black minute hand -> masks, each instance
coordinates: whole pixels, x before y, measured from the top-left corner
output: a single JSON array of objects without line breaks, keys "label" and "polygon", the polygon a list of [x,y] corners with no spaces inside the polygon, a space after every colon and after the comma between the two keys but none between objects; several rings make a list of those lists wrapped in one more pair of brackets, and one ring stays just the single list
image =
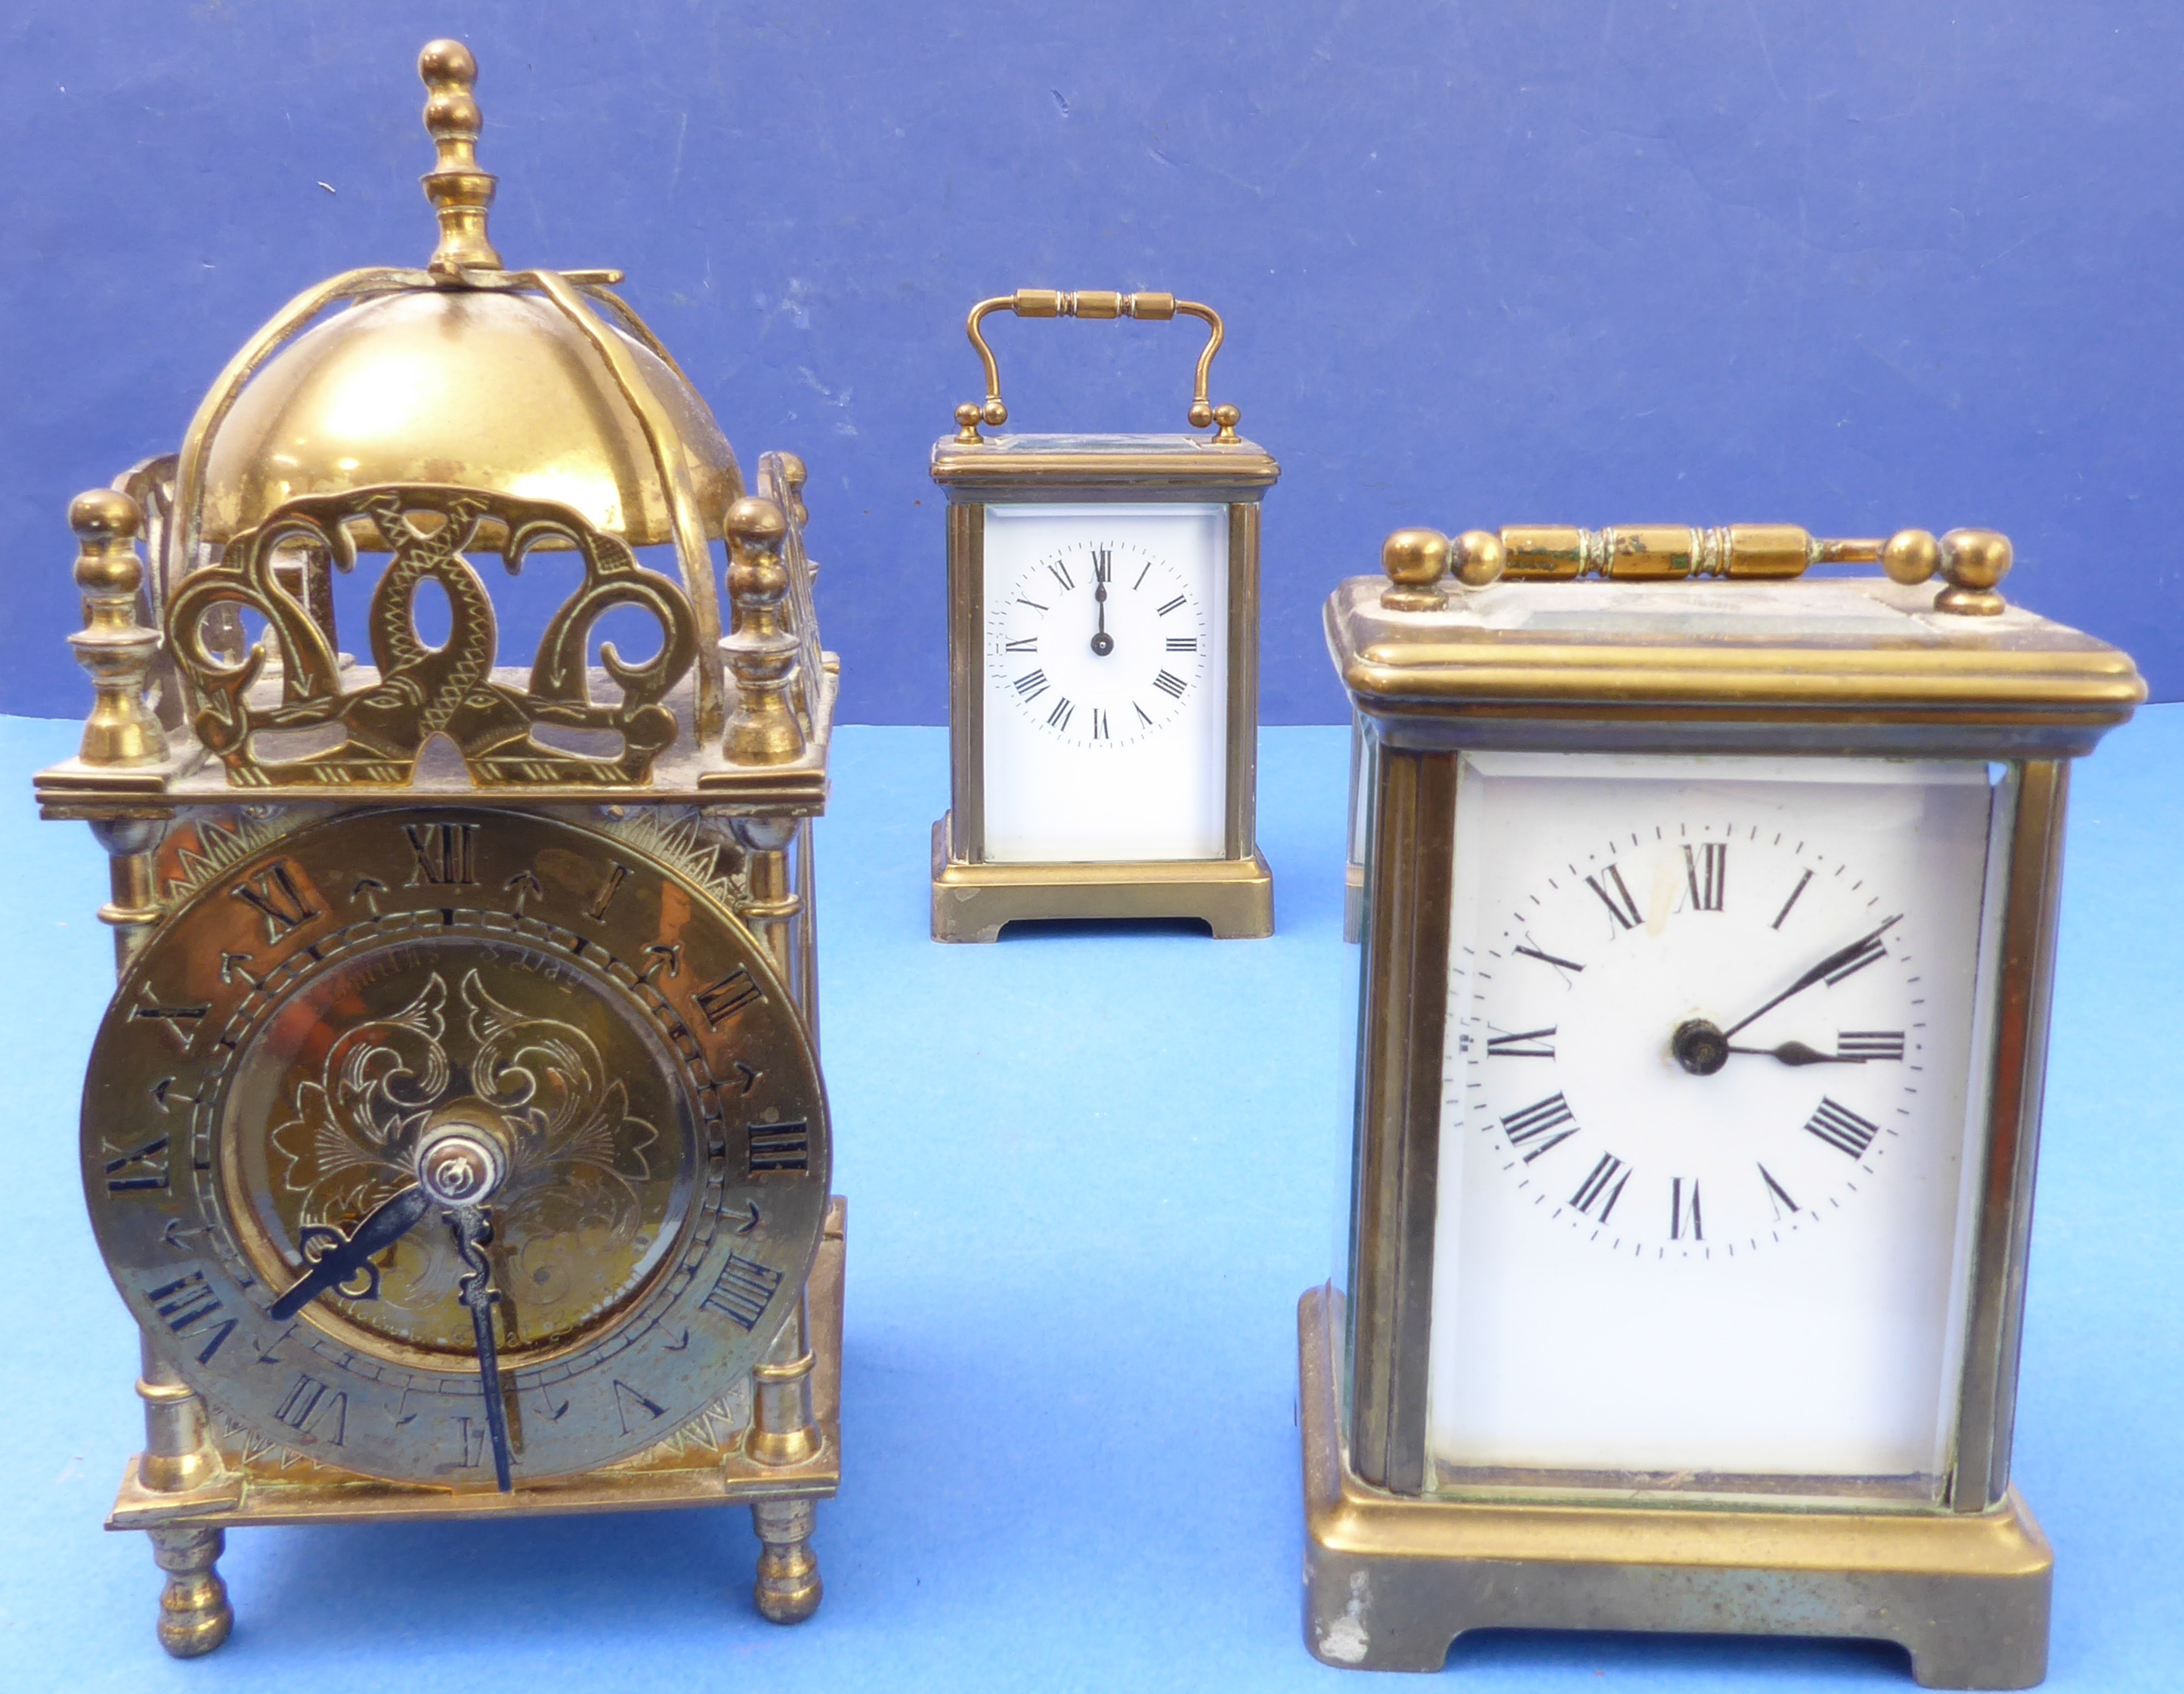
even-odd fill
[{"label": "black minute hand", "polygon": [[429,1209],[430,1199],[421,1186],[411,1186],[386,1201],[359,1224],[354,1233],[313,1261],[307,1273],[280,1296],[269,1310],[276,1321],[287,1321],[321,1293],[341,1287],[361,1272],[369,1275],[370,1287],[364,1298],[376,1296],[378,1275],[370,1261],[404,1234]]},{"label": "black minute hand", "polygon": [[1885,954],[1880,938],[1902,918],[1900,914],[1889,917],[1867,934],[1836,950],[1806,972],[1791,985],[1750,1014],[1722,1031],[1724,1038],[1730,1037],[1786,1000],[1822,981],[1836,978]]}]

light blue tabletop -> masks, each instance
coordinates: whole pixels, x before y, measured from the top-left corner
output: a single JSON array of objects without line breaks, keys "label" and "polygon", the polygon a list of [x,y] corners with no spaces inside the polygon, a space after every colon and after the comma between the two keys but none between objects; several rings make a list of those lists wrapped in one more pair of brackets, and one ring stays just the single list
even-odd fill
[{"label": "light blue tabletop", "polygon": [[[1320,1667],[1301,1645],[1295,1301],[1329,1273],[1346,1190],[1357,953],[1340,934],[1347,730],[1267,729],[1261,738],[1261,841],[1275,872],[1279,933],[1271,941],[1217,943],[1184,933],[1067,930],[950,948],[927,939],[928,831],[947,790],[944,730],[847,728],[835,741],[833,805],[819,834],[824,1048],[849,1222],[842,1497],[820,1508],[822,1609],[794,1630],[764,1624],[748,1599],[755,1548],[743,1509],[481,1524],[236,1531],[223,1563],[238,1619],[229,1646],[191,1665],[167,1661],[152,1635],[159,1580],[143,1538],[99,1527],[140,1431],[133,1330],[93,1249],[76,1176],[76,1103],[86,1050],[110,985],[104,861],[81,827],[36,822],[27,775],[73,749],[75,725],[0,719],[0,841],[16,872],[0,1001],[11,1226],[0,1230],[0,1340],[8,1363],[9,1501],[0,1539],[0,1686],[10,1690],[660,1689],[1318,1689],[1337,1694],[1393,1685]],[[2149,709],[2079,769],[2074,803],[2015,1473],[2057,1549],[2052,1689],[2171,1691],[2181,1684],[2184,1351],[2176,1307],[2184,1261],[2184,1042],[2176,1034],[2184,952],[2184,706]],[[1857,1644],[1499,1634],[1459,1641],[1446,1675],[1479,1690],[1909,1688],[1899,1652]]]}]

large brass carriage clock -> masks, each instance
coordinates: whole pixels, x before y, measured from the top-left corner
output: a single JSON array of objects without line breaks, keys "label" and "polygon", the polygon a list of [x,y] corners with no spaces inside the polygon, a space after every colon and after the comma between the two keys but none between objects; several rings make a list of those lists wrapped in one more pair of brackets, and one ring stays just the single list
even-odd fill
[{"label": "large brass carriage clock", "polygon": [[[1202,920],[1217,937],[1261,937],[1273,933],[1272,876],[1255,843],[1260,505],[1279,469],[1266,450],[1236,436],[1237,409],[1208,403],[1209,371],[1224,330],[1212,308],[1163,293],[1025,289],[974,306],[967,327],[985,371],[986,399],[956,408],[957,432],[934,445],[931,475],[947,493],[951,750],[951,807],[933,830],[932,932],[935,940],[993,941],[1008,922],[1032,918],[1182,917]],[[1189,421],[1212,435],[981,434],[1009,418],[982,320],[1003,309],[1027,318],[1203,320],[1210,331],[1198,362]]]},{"label": "large brass carriage clock", "polygon": [[[835,1491],[842,1233],[817,1057],[809,821],[823,805],[834,662],[817,647],[796,460],[769,454],[749,495],[727,441],[665,348],[611,292],[618,273],[508,270],[488,242],[471,53],[442,41],[422,54],[441,241],[426,269],[354,270],[300,294],[241,350],[200,406],[180,449],[73,504],[87,628],[71,638],[98,690],[80,756],[37,777],[45,816],[88,820],[111,856],[120,985],[98,1035],[84,1093],[81,1158],[97,1240],[142,1335],[147,1436],[109,1522],[148,1531],[167,1578],[159,1635],[176,1655],[216,1648],[231,1617],[215,1563],[228,1526],[750,1503],[760,1541],[759,1609],[792,1622],[817,1606],[812,1502]],[[732,627],[721,632],[712,543],[725,542]],[[360,577],[361,620],[336,619],[343,591]]]},{"label": "large brass carriage clock", "polygon": [[[1346,582],[1326,608],[1329,646],[1365,727],[1364,961],[1349,1263],[1301,1307],[1307,1644],[1330,1664],[1428,1670],[1463,1630],[1502,1626],[1829,1635],[1897,1641],[1930,1686],[2027,1687],[2045,1674],[2052,1552],[2009,1474],[2069,766],[2144,697],[2124,654],[2003,602],[2009,543],[1987,531],[1825,543],[1786,526],[1396,533],[1379,578]],[[1810,566],[1861,563],[1884,572],[1804,576]]]}]

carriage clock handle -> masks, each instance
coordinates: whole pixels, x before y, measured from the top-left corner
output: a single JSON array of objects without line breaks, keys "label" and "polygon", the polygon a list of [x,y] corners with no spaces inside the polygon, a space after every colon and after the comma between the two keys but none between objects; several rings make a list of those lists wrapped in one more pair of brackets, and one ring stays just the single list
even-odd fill
[{"label": "carriage clock handle", "polygon": [[958,443],[980,443],[979,423],[998,427],[1008,421],[1008,409],[1001,398],[997,361],[980,328],[983,318],[1004,309],[1025,318],[1076,317],[1089,320],[1170,320],[1179,315],[1199,318],[1209,326],[1209,337],[1196,362],[1193,398],[1186,415],[1193,428],[1216,427],[1213,443],[1236,443],[1240,410],[1232,404],[1211,404],[1207,394],[1212,362],[1226,333],[1220,315],[1210,306],[1158,292],[1067,291],[1021,288],[1011,295],[983,299],[969,313],[966,331],[983,364],[986,392],[983,404],[967,402],[955,409]]}]

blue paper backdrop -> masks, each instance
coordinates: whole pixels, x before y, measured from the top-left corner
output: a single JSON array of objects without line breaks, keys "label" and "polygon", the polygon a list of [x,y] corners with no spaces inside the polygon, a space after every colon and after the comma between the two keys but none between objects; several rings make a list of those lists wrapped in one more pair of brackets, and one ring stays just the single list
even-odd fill
[{"label": "blue paper backdrop", "polygon": [[[972,299],[1022,285],[1165,288],[1217,304],[1233,326],[1215,384],[1285,466],[1267,525],[1263,710],[1269,722],[1335,721],[1343,707],[1318,644],[1318,602],[1398,523],[1791,520],[1830,534],[1989,524],[2017,540],[2016,596],[2132,649],[2163,699],[2184,692],[2184,625],[2167,538],[2178,532],[2180,104],[2175,95],[2184,14],[2152,0],[1950,8],[1897,0],[1506,0],[1501,4],[853,4],[543,3],[16,0],[0,23],[1,540],[8,599],[0,711],[73,713],[88,697],[61,638],[76,625],[64,502],[139,457],[174,448],[193,404],[231,350],[294,290],[352,265],[422,261],[432,245],[415,50],[436,33],[464,36],[481,59],[484,164],[502,178],[493,231],[511,265],[627,267],[630,293],[709,397],[747,463],[771,446],[806,455],[827,641],[844,654],[848,720],[935,723],[945,718],[941,525],[926,454],[978,377],[960,323]],[[1195,326],[1000,321],[996,330],[1017,427],[1179,428]]]}]

